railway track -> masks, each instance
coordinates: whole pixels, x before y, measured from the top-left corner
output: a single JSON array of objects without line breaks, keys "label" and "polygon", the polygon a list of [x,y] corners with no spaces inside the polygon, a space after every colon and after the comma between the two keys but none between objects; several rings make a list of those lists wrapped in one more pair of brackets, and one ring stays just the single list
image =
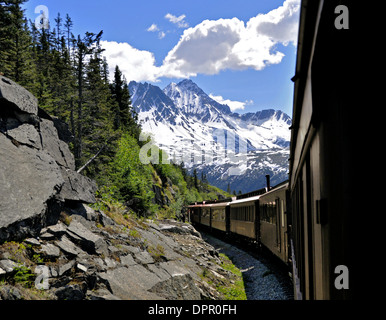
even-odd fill
[{"label": "railway track", "polygon": [[234,265],[240,269],[243,275],[246,294],[248,300],[294,300],[293,292],[292,281],[284,264],[271,255],[263,252],[258,252],[249,246],[241,243],[237,243],[233,241],[224,241],[217,238],[213,235],[201,230],[200,231],[204,240],[216,248],[221,253],[223,253],[231,259]]}]

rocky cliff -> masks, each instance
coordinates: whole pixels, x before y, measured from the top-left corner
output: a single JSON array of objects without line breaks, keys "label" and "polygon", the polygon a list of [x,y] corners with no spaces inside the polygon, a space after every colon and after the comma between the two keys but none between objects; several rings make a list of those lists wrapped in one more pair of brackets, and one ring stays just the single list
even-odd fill
[{"label": "rocky cliff", "polygon": [[155,222],[151,221],[139,222],[121,213],[95,211],[85,204],[94,203],[95,182],[75,172],[74,158],[67,145],[71,135],[64,124],[51,117],[38,107],[37,100],[26,90],[7,78],[0,76],[0,296],[0,300],[35,299],[57,299],[61,300],[104,299],[219,299],[223,297],[218,291],[219,287],[228,287],[237,280],[235,275],[222,267],[223,262],[214,248],[202,241],[198,232],[191,225],[170,221]]},{"label": "rocky cliff", "polygon": [[[90,203],[95,202],[94,193],[97,185],[92,181],[76,172],[74,158],[62,136],[67,136],[63,126],[58,120],[54,121],[51,117],[38,107],[37,99],[25,89],[7,78],[0,76],[0,188],[0,243],[12,239],[19,239],[35,235],[47,224],[55,223],[58,219],[60,211],[66,202],[77,202]],[[57,134],[59,128],[61,135]]]}]

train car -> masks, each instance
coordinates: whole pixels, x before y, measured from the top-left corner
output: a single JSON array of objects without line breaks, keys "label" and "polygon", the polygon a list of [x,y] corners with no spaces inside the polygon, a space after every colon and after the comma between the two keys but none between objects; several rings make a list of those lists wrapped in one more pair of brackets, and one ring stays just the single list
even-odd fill
[{"label": "train car", "polygon": [[[293,118],[290,159],[290,194],[292,205],[291,239],[293,271],[295,286],[295,298],[311,300],[352,299],[352,292],[349,287],[348,271],[352,269],[352,258],[350,244],[355,243],[350,237],[353,232],[350,228],[350,219],[354,210],[355,198],[354,179],[357,170],[351,163],[357,156],[353,138],[358,130],[357,125],[360,121],[348,100],[350,93],[346,90],[352,78],[351,69],[347,62],[352,52],[349,28],[342,26],[342,18],[347,23],[349,6],[344,6],[345,1],[333,0],[329,1],[303,0],[301,6],[296,72],[293,80],[295,84]],[[346,11],[347,16],[342,16],[342,11]],[[357,121],[352,121],[355,116]]]},{"label": "train car", "polygon": [[192,204],[188,207],[188,212],[190,217],[190,221],[194,224],[203,226],[212,229],[225,232],[229,232],[229,203],[233,199],[222,199],[224,200],[206,201],[200,202]]},{"label": "train car", "polygon": [[230,211],[230,231],[232,234],[236,234],[240,236],[246,237],[254,241],[259,238],[259,228],[258,224],[259,220],[258,218],[259,202],[260,195],[251,197],[240,199],[235,200],[229,203]]},{"label": "train car", "polygon": [[260,230],[259,239],[260,243],[270,250],[270,251],[284,262],[288,264],[289,245],[287,227],[287,208],[288,186],[288,181],[277,186],[259,197],[259,217],[260,221],[259,226]]},{"label": "train car", "polygon": [[189,205],[188,209],[188,213],[189,221],[194,225],[199,225],[200,223],[201,209],[203,205],[204,204],[200,203],[202,204],[196,203]]},{"label": "train car", "polygon": [[225,232],[229,231],[229,225],[227,222],[227,215],[229,218],[229,200],[225,202],[216,203],[212,204],[209,205],[211,212],[211,228],[220,231]]}]

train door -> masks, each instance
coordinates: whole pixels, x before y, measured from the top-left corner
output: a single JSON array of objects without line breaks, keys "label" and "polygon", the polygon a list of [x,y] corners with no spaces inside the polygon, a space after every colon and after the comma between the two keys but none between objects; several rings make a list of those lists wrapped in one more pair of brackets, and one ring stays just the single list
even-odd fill
[{"label": "train door", "polygon": [[305,183],[304,188],[303,200],[304,204],[304,214],[306,233],[306,260],[307,266],[306,270],[308,274],[307,278],[308,286],[308,299],[313,301],[314,297],[314,241],[312,205],[312,190],[311,175],[310,158],[310,154],[308,153],[306,158],[305,167],[305,179],[302,181]]},{"label": "train door", "polygon": [[229,235],[230,231],[230,214],[231,210],[230,205],[227,205],[225,211],[226,209],[225,213],[226,211],[225,215],[226,213],[226,230]]},{"label": "train door", "polygon": [[258,199],[254,204],[254,210],[255,228],[255,235],[257,244],[260,246],[261,241],[260,226],[260,207]]},{"label": "train door", "polygon": [[281,205],[280,198],[277,198],[276,200],[275,198],[276,216],[276,246],[278,251],[281,252],[281,216],[280,211],[281,213]]},{"label": "train door", "polygon": [[292,199],[293,210],[292,229],[292,237],[295,243],[294,242],[295,253],[294,251],[293,261],[296,267],[296,271],[294,268],[294,273],[298,280],[298,284],[296,288],[295,296],[299,299],[303,299],[305,295],[306,288],[305,273],[306,266],[304,249],[305,245],[305,236],[304,219],[303,196],[303,182],[302,173],[300,173],[295,186],[293,190]]},{"label": "train door", "polygon": [[279,229],[280,233],[280,244],[281,242],[280,249],[281,255],[283,259],[283,260],[287,261],[288,257],[288,245],[287,228],[286,207],[284,198],[280,198],[279,200],[279,204],[278,215],[279,215],[278,220],[278,224],[280,225]]}]

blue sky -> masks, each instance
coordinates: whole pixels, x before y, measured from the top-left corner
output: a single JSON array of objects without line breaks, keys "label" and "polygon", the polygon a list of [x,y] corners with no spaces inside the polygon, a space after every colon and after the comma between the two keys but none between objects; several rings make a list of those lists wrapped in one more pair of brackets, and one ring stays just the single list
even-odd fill
[{"label": "blue sky", "polygon": [[226,101],[238,113],[253,112],[269,108],[281,109],[292,117],[293,85],[290,80],[295,72],[296,50],[300,0],[148,0],[137,1],[125,0],[96,1],[86,0],[30,0],[25,5],[27,17],[34,21],[36,17],[35,8],[39,5],[44,5],[48,8],[51,27],[59,11],[63,19],[68,12],[74,23],[73,34],[83,34],[87,31],[97,33],[104,30],[102,42],[111,70],[118,63],[128,80],[146,81],[164,88],[171,82],[178,82],[186,78],[192,79],[206,92],[220,101]]}]

